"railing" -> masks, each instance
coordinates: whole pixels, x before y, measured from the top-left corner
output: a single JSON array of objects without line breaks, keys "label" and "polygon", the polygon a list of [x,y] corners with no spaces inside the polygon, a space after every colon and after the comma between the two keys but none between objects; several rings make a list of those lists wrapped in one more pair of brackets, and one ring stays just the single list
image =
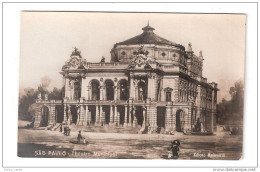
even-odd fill
[{"label": "railing", "polygon": [[119,64],[119,62],[107,63],[103,63],[99,62],[101,63],[87,63],[88,68],[113,68],[117,67],[121,68],[125,68],[130,64],[128,63],[124,63],[120,62]]}]

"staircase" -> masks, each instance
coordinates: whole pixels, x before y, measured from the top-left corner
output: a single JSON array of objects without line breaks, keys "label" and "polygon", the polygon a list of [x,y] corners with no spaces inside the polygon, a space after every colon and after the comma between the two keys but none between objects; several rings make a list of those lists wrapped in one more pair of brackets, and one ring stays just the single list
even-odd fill
[{"label": "staircase", "polygon": [[53,131],[57,131],[57,129],[59,129],[61,125],[61,123],[57,123],[50,129]]},{"label": "staircase", "polygon": [[70,127],[71,131],[78,131],[80,130],[86,132],[93,132],[110,133],[118,133],[133,134],[137,134],[139,132],[140,128],[136,127],[129,127],[113,126],[107,126],[109,125],[103,126],[85,126],[71,125]]}]

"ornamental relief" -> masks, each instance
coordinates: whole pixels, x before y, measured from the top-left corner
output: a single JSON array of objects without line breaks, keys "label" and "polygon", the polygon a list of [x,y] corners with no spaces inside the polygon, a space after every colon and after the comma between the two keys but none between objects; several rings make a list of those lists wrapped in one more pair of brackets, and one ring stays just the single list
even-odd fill
[{"label": "ornamental relief", "polygon": [[71,57],[71,58],[65,62],[65,64],[62,68],[62,70],[69,70],[71,68],[75,69],[82,68],[87,68],[87,60],[81,57],[80,51],[77,51],[79,50],[75,47],[74,49],[76,49],[72,52]]}]

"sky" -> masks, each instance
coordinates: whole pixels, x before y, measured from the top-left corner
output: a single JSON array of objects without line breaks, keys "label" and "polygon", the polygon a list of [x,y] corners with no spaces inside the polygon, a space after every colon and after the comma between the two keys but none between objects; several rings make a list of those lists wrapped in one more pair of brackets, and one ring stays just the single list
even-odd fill
[{"label": "sky", "polygon": [[149,25],[155,28],[154,33],[168,40],[187,47],[189,42],[191,42],[194,53],[198,55],[200,50],[202,50],[204,59],[203,66],[203,76],[207,78],[209,82],[217,82],[220,90],[218,93],[218,103],[223,98],[230,99],[229,93],[229,89],[236,81],[240,79],[244,80],[245,44],[246,15],[224,14],[184,14],[162,13],[99,13],[77,12],[21,12],[20,66],[19,74],[20,92],[21,94],[26,87],[36,88],[40,83],[42,77],[47,76],[52,80],[49,89],[55,87],[62,88],[62,75],[59,73],[62,67],[69,58],[74,46],[79,48],[83,57],[89,62],[98,62],[103,55],[110,62],[110,51],[115,43],[126,40],[142,33],[142,28],[146,26],[149,20]]}]

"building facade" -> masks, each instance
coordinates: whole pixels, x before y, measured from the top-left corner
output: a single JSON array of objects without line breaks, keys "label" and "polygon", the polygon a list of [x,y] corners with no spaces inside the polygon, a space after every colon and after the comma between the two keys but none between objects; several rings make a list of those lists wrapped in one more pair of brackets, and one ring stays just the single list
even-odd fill
[{"label": "building facade", "polygon": [[107,125],[112,126],[139,127],[141,133],[148,133],[159,132],[164,133],[183,132],[188,134],[192,132],[214,132],[216,129],[216,115],[217,93],[218,89],[216,83],[208,83],[206,78],[202,77],[203,63],[203,56],[201,51],[197,57],[192,50],[192,46],[189,42],[187,49],[183,46],[167,40],[155,34],[154,29],[149,24],[141,30],[143,30],[142,34],[114,45],[111,51],[111,61],[106,63],[104,58],[98,63],[87,62],[76,48],[72,53],[69,60],[65,64],[60,72],[63,77],[65,91],[63,100],[48,100],[47,95],[43,100],[40,94],[37,103],[42,106],[35,115],[34,127],[45,126],[53,126],[59,123],[89,126],[103,126]]}]

